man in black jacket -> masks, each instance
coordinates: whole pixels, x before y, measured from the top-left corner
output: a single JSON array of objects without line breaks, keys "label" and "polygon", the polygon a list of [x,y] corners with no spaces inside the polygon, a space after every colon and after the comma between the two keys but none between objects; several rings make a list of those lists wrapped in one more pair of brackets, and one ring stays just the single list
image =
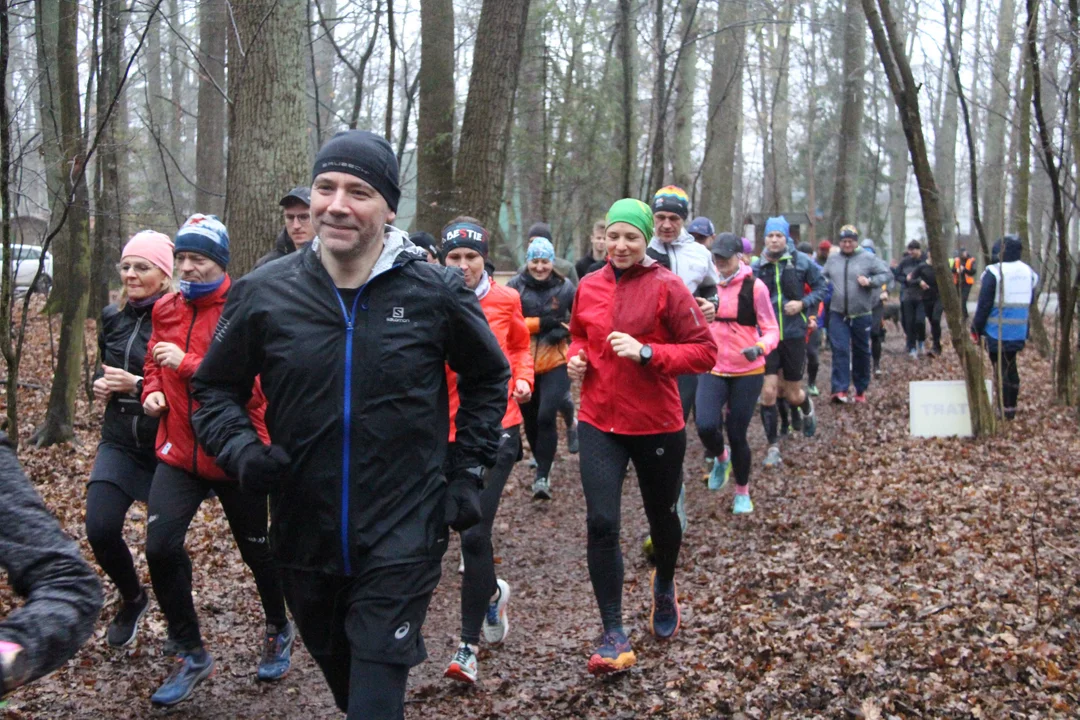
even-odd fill
[{"label": "man in black jacket", "polygon": [[924,291],[914,271],[923,263],[921,244],[918,240],[911,240],[907,246],[907,252],[893,272],[896,279],[901,288],[901,308],[902,322],[906,337],[906,350],[912,358],[916,358],[923,352],[926,330],[924,299]]},{"label": "man in black jacket", "polygon": [[[317,236],[311,246],[240,280],[233,287],[210,348],[192,383],[201,406],[193,418],[198,438],[246,488],[270,492],[272,548],[280,567],[286,598],[304,641],[325,675],[339,707],[351,718],[403,718],[408,669],[427,657],[420,632],[432,592],[439,581],[449,526],[460,532],[480,520],[479,486],[498,449],[510,370],[478,302],[459,271],[427,263],[401,232],[391,227],[400,194],[395,154],[384,139],[364,131],[346,131],[329,140],[318,153],[313,171],[312,210]],[[273,445],[260,443],[243,408],[256,374],[268,401],[266,421]],[[449,424],[445,363],[457,374],[460,403],[454,456],[446,459]]]},{"label": "man in black jacket", "polygon": [[273,249],[258,259],[253,267],[258,268],[265,264],[294,252],[313,240],[314,232],[310,209],[310,187],[299,186],[289,191],[278,203],[283,209],[284,227],[277,238]]}]

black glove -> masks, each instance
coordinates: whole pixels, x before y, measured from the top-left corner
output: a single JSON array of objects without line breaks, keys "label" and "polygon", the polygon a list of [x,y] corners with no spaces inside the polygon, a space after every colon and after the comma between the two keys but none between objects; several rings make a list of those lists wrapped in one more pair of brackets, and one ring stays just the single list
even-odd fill
[{"label": "black glove", "polygon": [[253,442],[240,451],[237,463],[239,481],[242,489],[248,492],[265,495],[275,490],[279,484],[288,479],[291,459],[284,449],[276,445],[267,445],[260,442]]},{"label": "black glove", "polygon": [[741,353],[748,362],[753,362],[759,357],[764,354],[764,350],[758,345],[752,345],[741,350]]},{"label": "black glove", "polygon": [[546,333],[562,326],[562,324],[558,318],[552,315],[541,316],[540,320],[539,329],[540,333]]},{"label": "black glove", "polygon": [[480,502],[480,491],[485,470],[481,467],[475,467],[458,471],[449,478],[448,487],[446,493],[444,517],[446,524],[452,529],[458,532],[466,530],[480,522],[482,518],[482,512]]}]

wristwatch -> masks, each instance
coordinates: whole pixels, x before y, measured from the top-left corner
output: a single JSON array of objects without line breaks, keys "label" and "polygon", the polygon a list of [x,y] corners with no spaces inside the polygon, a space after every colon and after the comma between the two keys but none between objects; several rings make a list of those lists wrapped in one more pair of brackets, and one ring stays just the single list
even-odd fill
[{"label": "wristwatch", "polygon": [[653,350],[651,346],[652,345],[644,344],[639,352],[640,360],[640,364],[643,366],[647,365],[653,356]]},{"label": "wristwatch", "polygon": [[135,384],[135,393],[134,393],[137,398],[141,398],[143,393],[144,383],[144,379],[140,377],[137,380]]}]

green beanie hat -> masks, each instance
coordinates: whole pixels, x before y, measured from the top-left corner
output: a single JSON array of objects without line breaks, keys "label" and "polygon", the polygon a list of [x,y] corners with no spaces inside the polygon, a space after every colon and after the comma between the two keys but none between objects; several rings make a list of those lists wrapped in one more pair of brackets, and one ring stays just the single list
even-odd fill
[{"label": "green beanie hat", "polygon": [[622,222],[630,224],[641,231],[647,242],[653,237],[653,212],[649,206],[639,200],[631,198],[624,198],[615,202],[608,211],[606,218],[606,226],[610,227],[613,223]]}]

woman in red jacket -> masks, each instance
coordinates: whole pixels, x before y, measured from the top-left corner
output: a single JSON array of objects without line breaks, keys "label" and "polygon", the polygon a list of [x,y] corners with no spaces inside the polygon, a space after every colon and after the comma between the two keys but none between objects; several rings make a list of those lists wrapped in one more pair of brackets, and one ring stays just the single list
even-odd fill
[{"label": "woman in red jacket", "polygon": [[608,264],[583,279],[578,287],[570,325],[572,341],[568,369],[571,378],[582,381],[579,421],[580,465],[587,510],[589,572],[605,630],[587,666],[593,675],[624,670],[637,661],[622,625],[623,565],[619,542],[622,483],[628,464],[633,461],[655,550],[656,567],[652,577],[653,602],[649,629],[659,638],[670,638],[679,630],[680,616],[674,577],[682,533],[675,507],[682,483],[682,467],[686,438],[676,376],[708,372],[715,363],[717,348],[699,307],[679,277],[645,255],[653,231],[652,210],[637,199],[618,200],[608,212],[606,236]]},{"label": "woman in red jacket", "polygon": [[[521,454],[520,426],[523,420],[519,403],[528,403],[533,389],[534,376],[529,330],[522,312],[519,294],[514,289],[497,285],[484,269],[488,254],[488,233],[477,220],[462,215],[444,228],[441,255],[446,266],[460,268],[464,274],[465,284],[476,293],[489,324],[510,365],[512,374],[508,389],[507,409],[502,421],[502,433],[496,463],[486,474],[484,488],[480,495],[481,521],[461,534],[464,568],[461,586],[461,641],[444,675],[469,684],[475,683],[478,674],[477,655],[481,629],[486,642],[494,644],[501,642],[508,632],[507,604],[510,597],[510,586],[505,580],[496,577],[491,536],[493,524],[505,483]],[[450,420],[450,443],[456,439],[456,418],[460,403],[457,391],[457,375],[447,367]]]}]

